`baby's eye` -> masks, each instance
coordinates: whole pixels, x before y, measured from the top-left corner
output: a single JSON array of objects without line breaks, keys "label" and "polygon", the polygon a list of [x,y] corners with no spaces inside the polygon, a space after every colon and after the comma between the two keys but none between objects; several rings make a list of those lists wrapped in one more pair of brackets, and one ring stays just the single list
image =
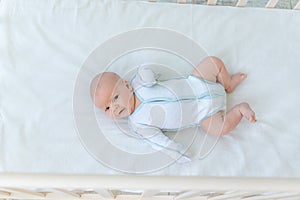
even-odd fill
[{"label": "baby's eye", "polygon": [[106,107],[105,110],[105,112],[109,110],[110,107]]},{"label": "baby's eye", "polygon": [[118,99],[119,95],[116,95],[113,100],[114,100],[114,101]]}]

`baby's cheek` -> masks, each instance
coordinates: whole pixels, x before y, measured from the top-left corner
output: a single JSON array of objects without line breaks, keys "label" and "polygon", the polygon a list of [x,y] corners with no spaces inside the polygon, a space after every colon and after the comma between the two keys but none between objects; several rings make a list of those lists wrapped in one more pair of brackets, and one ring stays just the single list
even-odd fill
[{"label": "baby's cheek", "polygon": [[120,99],[123,105],[129,105],[130,101],[130,99],[129,95],[125,94],[127,95],[123,95],[121,99]]},{"label": "baby's cheek", "polygon": [[105,113],[109,116],[109,117],[114,118],[114,115],[112,111],[110,110],[111,111]]}]

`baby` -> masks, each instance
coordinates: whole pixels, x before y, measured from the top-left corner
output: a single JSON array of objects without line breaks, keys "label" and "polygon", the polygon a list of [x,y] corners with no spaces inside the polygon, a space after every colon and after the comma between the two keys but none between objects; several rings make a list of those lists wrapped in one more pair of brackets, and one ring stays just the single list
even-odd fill
[{"label": "baby", "polygon": [[225,113],[226,105],[226,93],[231,93],[248,76],[240,72],[231,76],[228,73],[223,62],[218,57],[209,56],[202,60],[189,76],[180,78],[166,80],[158,82],[152,70],[144,67],[139,67],[135,76],[130,83],[120,78],[116,73],[110,72],[104,72],[97,75],[91,82],[90,91],[93,102],[105,113],[113,118],[121,118],[128,117],[128,123],[131,131],[144,140],[157,150],[161,150],[168,155],[180,162],[185,162],[190,160],[187,154],[185,153],[182,145],[174,142],[164,135],[162,131],[175,131],[194,126],[199,126],[206,132],[213,135],[223,135],[228,133],[234,129],[244,117],[252,123],[256,122],[255,114],[247,103],[242,103],[235,106],[230,110]]}]

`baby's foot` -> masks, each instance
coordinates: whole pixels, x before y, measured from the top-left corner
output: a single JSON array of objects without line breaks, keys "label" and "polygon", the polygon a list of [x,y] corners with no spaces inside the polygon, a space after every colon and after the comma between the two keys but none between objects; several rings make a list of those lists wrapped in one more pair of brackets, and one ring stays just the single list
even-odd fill
[{"label": "baby's foot", "polygon": [[238,73],[231,76],[231,82],[230,86],[226,88],[226,92],[229,93],[233,92],[238,85],[245,79],[247,78],[247,75],[243,73]]},{"label": "baby's foot", "polygon": [[243,116],[244,117],[251,122],[254,123],[257,121],[255,115],[254,111],[251,109],[248,103],[241,103],[240,106],[240,111]]}]

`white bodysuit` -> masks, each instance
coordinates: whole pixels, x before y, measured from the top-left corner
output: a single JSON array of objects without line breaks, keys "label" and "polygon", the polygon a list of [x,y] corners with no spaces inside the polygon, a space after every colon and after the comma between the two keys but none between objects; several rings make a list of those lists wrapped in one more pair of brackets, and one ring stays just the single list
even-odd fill
[{"label": "white bodysuit", "polygon": [[133,86],[135,95],[141,100],[141,104],[138,107],[129,117],[129,125],[133,132],[148,143],[155,149],[160,150],[180,162],[186,162],[190,160],[187,155],[184,155],[184,150],[182,145],[171,140],[161,132],[163,131],[177,131],[188,127],[199,126],[201,121],[206,118],[211,116],[220,111],[225,110],[226,106],[226,94],[224,88],[221,84],[204,80],[193,75],[190,75],[186,77],[170,79],[163,81],[156,82],[155,75],[151,69],[143,67],[139,67],[135,76],[132,80],[131,85]]}]

